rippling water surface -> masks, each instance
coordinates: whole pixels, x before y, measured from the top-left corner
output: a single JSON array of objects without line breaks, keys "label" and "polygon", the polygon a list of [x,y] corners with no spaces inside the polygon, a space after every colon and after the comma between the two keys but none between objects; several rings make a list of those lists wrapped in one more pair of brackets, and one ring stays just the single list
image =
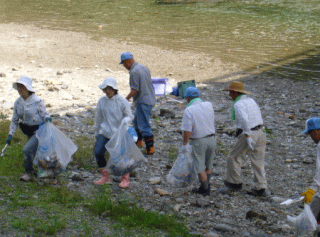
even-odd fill
[{"label": "rippling water surface", "polygon": [[119,0],[115,1],[89,0],[35,0],[31,1],[21,0],[0,0],[0,22],[32,23],[37,26],[44,26],[54,29],[62,29],[86,32],[95,38],[104,37],[116,38],[120,40],[133,41],[175,50],[190,50],[204,53],[215,56],[224,62],[236,63],[244,72],[263,72],[282,77],[297,79],[319,79],[320,71],[320,1],[287,0],[210,1],[185,4],[160,4],[152,0]]}]

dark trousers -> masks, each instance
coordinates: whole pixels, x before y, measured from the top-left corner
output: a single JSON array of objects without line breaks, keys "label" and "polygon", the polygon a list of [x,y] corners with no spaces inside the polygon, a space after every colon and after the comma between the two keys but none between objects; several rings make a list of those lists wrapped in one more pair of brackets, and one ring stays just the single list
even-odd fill
[{"label": "dark trousers", "polygon": [[105,158],[106,149],[105,146],[109,141],[110,139],[107,138],[100,134],[97,137],[97,138],[94,150],[95,155],[97,163],[99,168],[103,168],[106,167],[107,163],[106,159]]}]

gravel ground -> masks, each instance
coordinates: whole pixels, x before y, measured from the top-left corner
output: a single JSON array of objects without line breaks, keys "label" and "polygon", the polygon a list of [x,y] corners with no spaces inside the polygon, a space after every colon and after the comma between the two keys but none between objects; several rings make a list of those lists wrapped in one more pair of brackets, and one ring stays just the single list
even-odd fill
[{"label": "gravel ground", "polygon": [[[267,135],[267,149],[265,163],[269,188],[267,197],[259,198],[248,196],[245,192],[252,187],[252,174],[249,160],[244,163],[242,169],[244,187],[242,191],[233,193],[225,192],[223,186],[226,170],[226,155],[235,140],[232,134],[235,128],[229,118],[232,104],[227,92],[220,91],[227,86],[228,82],[207,80],[203,73],[211,73],[213,79],[225,72],[223,68],[228,66],[215,61],[201,70],[196,67],[190,67],[191,63],[204,63],[207,56],[193,53],[170,52],[157,49],[170,67],[161,63],[161,69],[157,69],[156,62],[149,64],[145,57],[143,63],[149,66],[154,76],[169,77],[172,85],[179,81],[200,78],[197,82],[203,100],[211,101],[215,106],[218,149],[216,160],[213,169],[214,175],[211,180],[211,197],[204,197],[192,194],[191,190],[194,186],[182,189],[171,187],[166,183],[166,177],[174,161],[173,157],[181,147],[182,141],[180,126],[185,104],[181,98],[170,96],[158,97],[157,103],[153,110],[152,127],[154,131],[156,152],[146,165],[137,169],[128,189],[123,190],[117,187],[117,177],[111,185],[115,199],[123,197],[138,201],[138,205],[144,209],[166,214],[176,214],[185,220],[191,232],[207,236],[297,236],[296,231],[287,220],[287,215],[298,215],[303,209],[303,202],[287,206],[278,204],[291,197],[297,196],[308,188],[314,175],[316,154],[314,145],[310,138],[301,135],[306,119],[319,115],[320,107],[318,81],[295,81],[264,77],[260,75],[244,76],[238,79],[244,82],[246,90],[252,92],[252,96],[261,107],[265,126],[271,133]],[[44,99],[50,113],[55,115],[53,121],[59,121],[59,128],[65,132],[73,139],[79,136],[93,136],[93,126],[84,123],[93,118],[95,105],[102,93],[96,86],[107,76],[116,76],[121,87],[120,94],[125,96],[128,91],[128,73],[117,64],[120,53],[131,48],[134,53],[140,51],[139,56],[147,54],[151,47],[133,45],[112,41],[114,50],[110,61],[102,66],[94,65],[98,57],[79,63],[69,61],[71,56],[78,57],[70,47],[59,48],[59,52],[65,57],[60,57],[49,50],[44,54],[48,42],[53,45],[63,43],[67,46],[70,37],[79,40],[79,36],[87,43],[84,52],[94,52],[101,47],[100,43],[92,42],[82,34],[66,32],[56,32],[28,27],[11,25],[0,25],[1,32],[0,39],[10,45],[1,44],[0,88],[1,92],[0,108],[3,114],[11,115],[13,101],[18,95],[16,91],[10,89],[12,82],[16,81],[20,75],[27,74],[35,78],[35,87],[39,96]],[[83,176],[83,181],[70,181],[68,186],[86,195],[92,189],[94,180],[99,177],[98,173],[92,173],[81,170],[73,169],[73,174]],[[160,116],[160,109],[166,109],[171,111]],[[161,178],[153,185],[154,178]],[[67,38],[61,38],[64,33]],[[34,39],[38,39],[36,44]]]}]

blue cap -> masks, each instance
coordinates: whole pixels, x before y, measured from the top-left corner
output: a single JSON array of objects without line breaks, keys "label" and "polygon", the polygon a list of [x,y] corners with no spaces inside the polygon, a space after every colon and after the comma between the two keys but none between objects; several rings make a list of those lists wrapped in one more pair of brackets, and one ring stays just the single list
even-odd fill
[{"label": "blue cap", "polygon": [[305,134],[312,130],[316,129],[320,129],[320,118],[314,117],[315,118],[311,118],[307,120],[306,125],[306,129],[301,133],[304,134]]},{"label": "blue cap", "polygon": [[124,63],[122,62],[128,59],[134,58],[133,57],[132,53],[128,52],[123,52],[125,53],[122,53],[120,57],[121,61],[119,64],[120,64]]},{"label": "blue cap", "polygon": [[198,89],[195,87],[188,87],[186,90],[185,98],[186,97],[199,97],[200,93]]}]

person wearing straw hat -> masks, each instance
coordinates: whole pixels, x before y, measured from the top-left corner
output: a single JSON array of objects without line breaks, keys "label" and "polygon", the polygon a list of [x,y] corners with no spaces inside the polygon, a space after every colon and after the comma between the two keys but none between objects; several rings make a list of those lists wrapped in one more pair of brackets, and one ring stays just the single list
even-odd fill
[{"label": "person wearing straw hat", "polygon": [[[107,77],[99,87],[106,95],[102,97],[98,100],[95,117],[95,125],[94,123],[96,142],[94,152],[99,169],[99,171],[102,175],[100,179],[93,183],[97,185],[102,185],[110,182],[109,173],[106,168],[107,162],[105,158],[106,148],[105,146],[109,141],[111,137],[117,130],[123,120],[129,124],[133,118],[129,102],[122,96],[118,94],[118,88],[117,83],[115,78],[111,77]],[[118,187],[127,188],[129,185],[129,173],[121,177],[122,180]]]},{"label": "person wearing straw hat", "polygon": [[143,145],[142,140],[144,139],[146,147],[145,154],[148,155],[153,155],[155,151],[154,146],[154,138],[149,121],[151,113],[153,107],[156,102],[155,91],[152,83],[150,71],[147,67],[143,65],[136,62],[131,52],[123,52],[120,57],[121,61],[119,62],[129,71],[130,77],[129,82],[131,90],[125,99],[130,100],[132,97],[136,108],[134,116],[133,124],[138,136],[137,146],[142,147]]},{"label": "person wearing straw hat", "polygon": [[229,85],[229,87],[223,91],[229,91],[229,94],[233,101],[231,120],[236,122],[237,130],[236,135],[237,139],[230,152],[227,159],[227,177],[224,183],[228,188],[234,191],[242,190],[241,173],[241,164],[246,155],[250,156],[253,173],[254,188],[247,192],[249,195],[258,196],[262,196],[266,195],[267,183],[264,162],[266,146],[266,136],[262,129],[263,129],[263,121],[260,109],[256,102],[247,95],[251,92],[244,91],[243,83],[237,81],[233,81]]},{"label": "person wearing straw hat", "polygon": [[[320,138],[320,118],[318,117],[315,117],[308,119],[306,123],[306,129],[301,133],[304,134],[308,134],[317,146],[316,147],[317,156],[316,165],[316,172],[315,176],[311,185],[306,191],[301,194],[301,196],[305,196],[304,197],[303,201],[306,203],[310,203],[310,207],[313,213],[319,224],[320,220],[320,166],[320,142],[319,144]],[[320,236],[319,232],[317,236]]]},{"label": "person wearing straw hat", "polygon": [[13,88],[17,90],[20,96],[15,102],[14,105],[13,114],[9,130],[9,134],[5,142],[10,145],[14,134],[19,126],[23,133],[28,136],[28,140],[23,148],[24,162],[24,166],[26,173],[19,179],[22,181],[30,181],[34,178],[33,160],[37,150],[38,146],[38,140],[35,134],[41,124],[45,122],[51,122],[52,120],[50,116],[46,110],[46,107],[42,99],[39,98],[35,93],[35,91],[32,86],[32,78],[25,76],[21,76],[17,82],[13,83]]},{"label": "person wearing straw hat", "polygon": [[206,196],[210,196],[210,184],[209,182],[212,168],[215,156],[215,150],[216,146],[215,133],[214,110],[212,104],[209,102],[204,102],[199,98],[200,92],[196,87],[187,87],[185,96],[188,103],[187,107],[184,112],[182,122],[181,129],[183,132],[183,145],[180,152],[186,152],[189,141],[192,147],[192,151],[191,155],[195,162],[195,165],[197,170],[200,183],[200,187],[193,190],[192,192]]}]

